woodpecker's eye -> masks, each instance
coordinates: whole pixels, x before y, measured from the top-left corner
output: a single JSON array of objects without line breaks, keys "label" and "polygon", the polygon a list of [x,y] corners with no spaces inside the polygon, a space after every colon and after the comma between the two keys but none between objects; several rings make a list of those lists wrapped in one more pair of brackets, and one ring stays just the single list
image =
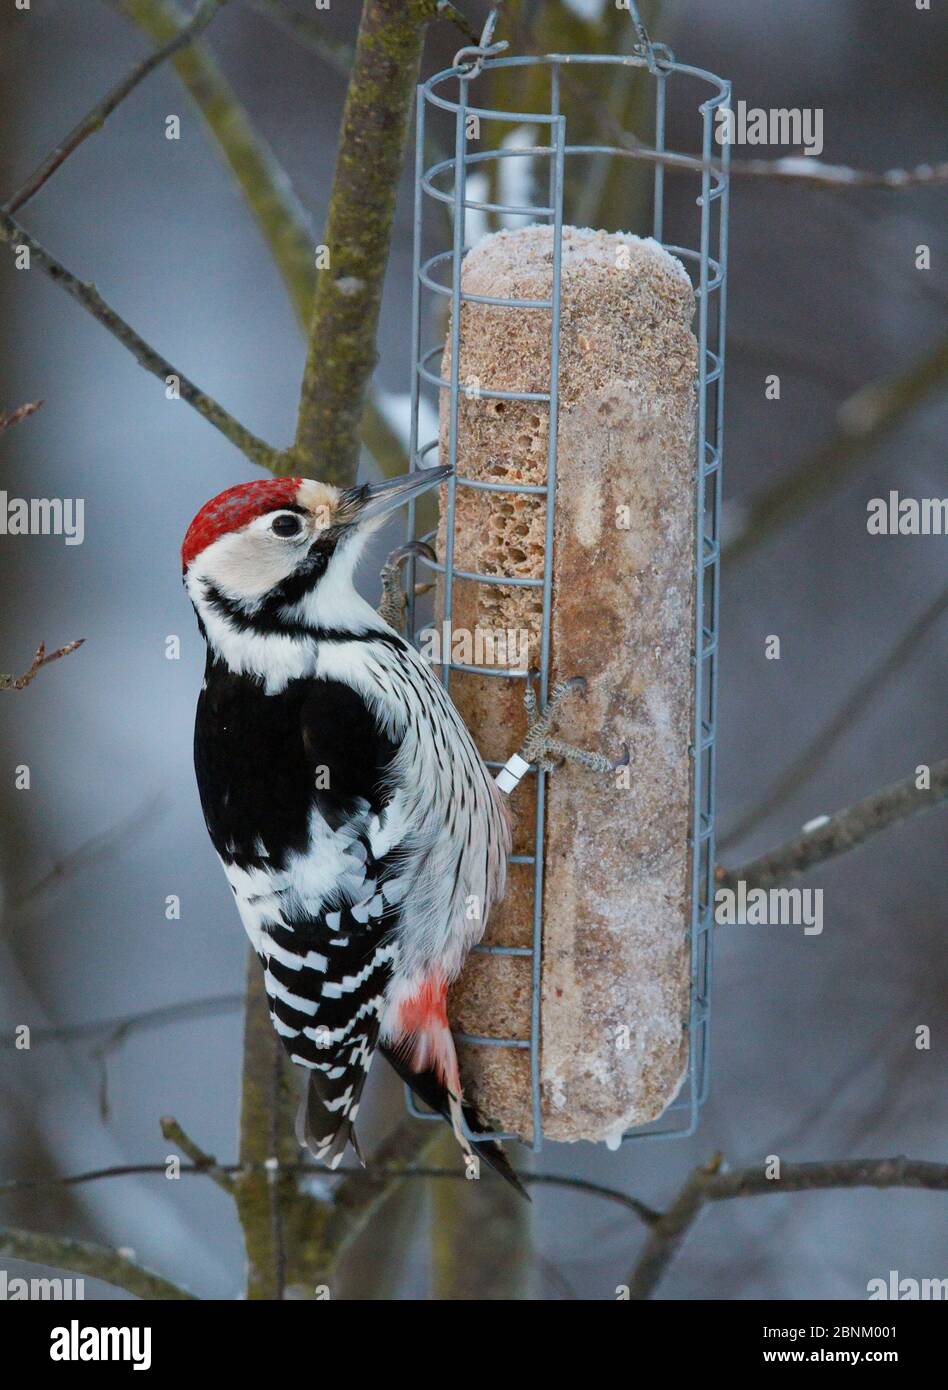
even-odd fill
[{"label": "woodpecker's eye", "polygon": [[289,538],[299,535],[303,528],[303,524],[300,517],[291,513],[283,513],[278,515],[272,520],[270,528],[275,535],[284,538]]}]

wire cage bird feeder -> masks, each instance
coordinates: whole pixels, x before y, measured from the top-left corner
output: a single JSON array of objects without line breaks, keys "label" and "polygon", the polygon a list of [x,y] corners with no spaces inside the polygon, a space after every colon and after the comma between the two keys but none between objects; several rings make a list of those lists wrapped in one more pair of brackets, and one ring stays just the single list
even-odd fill
[{"label": "wire cage bird feeder", "polygon": [[[554,678],[575,673],[550,667],[554,586],[564,229],[569,233],[566,172],[583,161],[601,170],[604,161],[633,159],[647,186],[642,228],[685,267],[694,297],[694,317],[687,330],[697,338],[697,368],[688,383],[694,445],[686,470],[694,508],[687,518],[693,628],[683,639],[690,695],[683,760],[692,785],[683,842],[682,980],[682,1080],[659,1116],[622,1132],[622,1140],[684,1137],[694,1132],[708,1085],[709,999],[714,889],[715,737],[728,192],[728,147],[713,144],[716,112],[729,106],[730,84],[709,72],[677,62],[668,47],[650,42],[633,5],[629,9],[638,39],[632,54],[501,56],[507,44],[492,42],[497,10],[492,11],[479,46],[460,50],[451,66],[417,87],[411,383],[411,467],[422,468],[441,462],[455,467],[442,504],[439,559],[414,554],[407,573],[409,633],[418,641],[416,582],[431,570],[440,590],[443,619],[451,625],[459,585],[498,585],[531,591],[539,618],[535,681],[545,704]],[[478,380],[476,396],[486,402],[530,402],[532,412],[548,411],[544,482],[539,485],[467,476],[459,462],[466,385],[462,365],[462,310],[473,303],[519,315],[540,315],[549,328],[549,378],[542,390],[509,390]],[[544,851],[549,795],[546,773],[533,769],[532,846],[511,859],[532,876],[532,939],[520,945],[480,944],[474,951],[491,956],[521,957],[529,976],[528,1026],[517,1037],[455,1031],[463,1046],[516,1051],[528,1059],[531,1134],[498,1127],[492,1138],[519,1138],[539,1150],[544,1129],[541,1101],[541,979],[544,926]],[[527,577],[483,572],[457,564],[456,518],[469,492],[529,496],[532,506],[544,505],[542,573]],[[488,216],[506,227],[534,224],[548,227],[551,292],[535,298],[474,293],[462,285],[462,260]],[[561,102],[565,82],[624,77],[647,86],[651,144],[572,144]],[[545,110],[516,111],[486,108],[477,98],[487,74],[500,72],[507,90],[535,90],[542,73]],[[540,198],[494,199],[483,175],[509,161],[525,161]],[[461,662],[444,652],[439,666],[446,687],[463,674],[523,684],[525,672]],[[423,213],[432,204],[449,213],[450,245],[432,254],[423,242]],[[495,121],[536,138],[482,149],[469,132]],[[448,316],[447,338],[428,346],[422,331],[437,309]],[[673,118],[675,131],[695,130],[692,150],[669,149],[665,132]],[[432,127],[453,133],[453,153],[433,156]],[[418,506],[410,507],[408,539],[439,542],[438,527],[418,536]],[[675,227],[676,240],[668,240],[671,202],[665,179],[670,168],[676,171]],[[440,405],[442,429],[436,438],[423,438],[432,400]],[[408,1097],[409,1111],[419,1119],[435,1119]],[[690,184],[695,198],[677,196]]]}]

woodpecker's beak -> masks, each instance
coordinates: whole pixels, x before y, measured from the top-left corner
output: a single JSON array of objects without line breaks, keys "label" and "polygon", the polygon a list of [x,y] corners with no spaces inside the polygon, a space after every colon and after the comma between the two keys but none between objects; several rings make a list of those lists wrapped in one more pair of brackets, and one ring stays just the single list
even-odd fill
[{"label": "woodpecker's beak", "polygon": [[440,466],[415,471],[375,485],[364,485],[350,490],[344,501],[345,511],[351,510],[351,524],[359,527],[380,521],[397,508],[443,482],[453,473],[451,466]]}]

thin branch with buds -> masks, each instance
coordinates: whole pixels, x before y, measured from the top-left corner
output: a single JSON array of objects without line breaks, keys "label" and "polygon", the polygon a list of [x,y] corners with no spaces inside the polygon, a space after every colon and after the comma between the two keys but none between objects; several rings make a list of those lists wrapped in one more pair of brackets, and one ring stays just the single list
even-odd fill
[{"label": "thin branch with buds", "polygon": [[[188,1141],[200,1159],[179,1165],[178,1173],[183,1176],[221,1176],[228,1179],[254,1172],[272,1179],[284,1173],[295,1178],[301,1175],[323,1178],[328,1182],[340,1179],[396,1179],[400,1182],[415,1179],[471,1181],[465,1168],[394,1164],[387,1167],[374,1162],[367,1167],[341,1166],[332,1172],[319,1165],[307,1162],[283,1166],[269,1162],[256,1165],[219,1164]],[[126,1177],[156,1176],[169,1177],[167,1164],[145,1163],[113,1166],[69,1175],[9,1180],[0,1180],[0,1197],[61,1187],[67,1188]],[[662,1215],[629,1194],[596,1182],[571,1175],[522,1172],[517,1175],[526,1186],[551,1187],[597,1197],[630,1211],[645,1225],[653,1225]],[[167,1137],[183,1147],[173,1131]]]},{"label": "thin branch with buds", "polygon": [[85,639],[77,639],[48,654],[47,655],[44,642],[39,644],[30,667],[21,676],[0,675],[0,690],[21,690],[30,685],[40,669],[75,651],[84,643]]},{"label": "thin branch with buds", "polygon": [[139,1265],[122,1251],[85,1242],[0,1226],[0,1254],[10,1258],[48,1266],[75,1274],[95,1278],[122,1289],[141,1299],[152,1300],[192,1300],[194,1296],[165,1278]]},{"label": "thin branch with buds", "polygon": [[843,402],[837,413],[838,431],[793,471],[751,502],[738,534],[722,546],[722,563],[728,567],[768,541],[818,499],[842,486],[865,458],[868,451],[934,393],[942,388],[948,376],[948,339],[944,339],[902,374],[866,384]]},{"label": "thin branch with buds", "polygon": [[207,1154],[187,1135],[178,1121],[172,1117],[162,1117],[160,1124],[163,1135],[168,1142],[174,1144],[184,1153],[194,1166],[194,1170],[205,1174],[228,1194],[234,1194],[234,1182],[228,1171],[220,1165],[212,1155]]},{"label": "thin branch with buds", "polygon": [[948,1165],[904,1158],[835,1160],[781,1165],[779,1177],[768,1177],[763,1165],[730,1172],[724,1171],[722,1155],[717,1155],[705,1166],[694,1170],[673,1202],[653,1225],[648,1239],[626,1282],[632,1299],[646,1299],[653,1293],[707,1203],[744,1197],[821,1190],[869,1187],[882,1189],[901,1188],[948,1191]]},{"label": "thin branch with buds", "polygon": [[98,103],[69,132],[40,164],[34,172],[3,206],[6,212],[14,214],[28,202],[83,142],[103,127],[107,119],[152,71],[190,42],[205,29],[227,0],[202,0],[193,16],[181,31],[139,63]]},{"label": "thin branch with buds", "polygon": [[31,260],[114,336],[135,358],[144,369],[166,383],[172,378],[176,379],[179,395],[253,462],[275,472],[282,454],[247,429],[215,400],[204,392],[145,341],[102,297],[93,284],[82,281],[57,260],[6,211],[0,210],[0,238],[15,251],[23,246],[29,250]]},{"label": "thin branch with buds", "polygon": [[[267,245],[302,328],[308,330],[317,277],[315,266],[316,243],[309,217],[296,196],[290,180],[271,147],[256,128],[205,45],[200,41],[191,43],[173,58],[174,68],[204,120],[217,151],[231,171]],[[408,467],[404,446],[386,422],[370,390],[360,424],[361,439],[384,476],[397,476]],[[113,0],[118,9],[158,43],[183,30],[187,17],[172,0]],[[307,474],[313,471],[307,460],[286,455],[279,456],[274,472]],[[351,49],[345,71],[351,69]]]},{"label": "thin branch with buds", "polygon": [[[624,1192],[576,1177],[543,1173],[521,1174],[524,1184],[570,1190],[618,1204],[637,1217],[650,1231],[644,1247],[626,1282],[632,1299],[646,1299],[652,1295],[706,1204],[755,1196],[862,1188],[948,1191],[948,1165],[904,1158],[833,1160],[782,1165],[778,1177],[769,1177],[763,1165],[725,1172],[721,1155],[716,1155],[709,1163],[693,1172],[666,1211],[656,1211]],[[0,1228],[0,1252],[98,1277],[146,1298],[174,1298],[191,1296],[113,1251]],[[350,1184],[381,1194],[392,1184],[417,1179],[467,1181],[465,1170],[399,1164],[340,1169],[335,1176],[346,1175],[333,1194],[337,1203]],[[167,1165],[142,1163],[58,1177],[0,1182],[0,1195],[60,1186],[65,1187],[128,1176],[167,1175]],[[180,1175],[210,1176],[219,1182],[249,1175],[245,1165],[218,1165],[187,1139],[173,1121],[163,1121],[167,1136],[183,1147],[181,1137],[200,1161],[180,1165]],[[358,1229],[349,1227],[337,1253],[346,1247],[373,1213],[373,1202],[359,1212]],[[286,1173],[295,1179],[300,1173],[330,1176],[325,1169],[309,1163],[291,1166]],[[270,1163],[255,1166],[271,1183],[280,1180],[281,1166]],[[342,1219],[352,1211],[350,1189]]]},{"label": "thin branch with buds", "polygon": [[[813,156],[792,154],[775,159],[731,159],[728,172],[738,177],[774,181],[834,190],[874,189],[899,191],[910,188],[948,183],[948,161],[923,162],[911,167],[878,171],[862,170],[843,165],[829,164]],[[651,148],[633,132],[623,129],[605,103],[590,98],[592,105],[627,157],[662,166],[671,171],[718,174],[727,172],[721,161]],[[565,80],[577,81],[574,75],[564,75]]]},{"label": "thin branch with buds", "polygon": [[851,731],[874,698],[892,676],[898,673],[948,610],[948,587],[937,597],[911,625],[879,664],[863,677],[836,712],[808,743],[805,749],[789,768],[776,779],[763,795],[717,843],[719,852],[738,843],[753,829],[782,805],[822,767],[838,740]]},{"label": "thin branch with buds", "polygon": [[376,340],[383,281],[388,260],[397,189],[406,154],[409,123],[427,21],[438,16],[435,0],[365,0],[345,105],[324,240],[332,271],[318,276],[309,327],[309,347],[301,386],[294,454],[324,481],[345,485],[354,481],[358,460],[359,428],[377,355]]},{"label": "thin branch with buds", "polygon": [[9,411],[0,411],[0,432],[19,423],[39,410],[43,403],[40,399],[33,402],[27,402]]},{"label": "thin branch with buds", "polygon": [[718,868],[716,876],[720,886],[735,889],[741,880],[751,888],[770,888],[794,879],[813,867],[849,852],[898,822],[935,808],[948,798],[948,758],[931,766],[928,786],[919,789],[914,774],[900,782],[879,791],[839,812],[754,861],[736,870]]},{"label": "thin branch with buds", "polygon": [[[329,35],[316,18],[286,6],[283,0],[245,0],[249,7],[265,16],[315,53],[344,76],[349,77],[354,51],[350,44]],[[449,21],[455,25],[468,41],[475,44],[479,42],[479,32],[450,0],[437,0],[435,17]]]}]

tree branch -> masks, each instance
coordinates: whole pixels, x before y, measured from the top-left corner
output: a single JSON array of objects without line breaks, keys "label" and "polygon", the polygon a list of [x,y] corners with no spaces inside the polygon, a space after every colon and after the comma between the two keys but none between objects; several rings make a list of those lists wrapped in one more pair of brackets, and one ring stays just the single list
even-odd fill
[{"label": "tree branch", "polygon": [[481,33],[450,0],[436,0],[434,18],[447,20],[453,23],[468,40],[475,45],[480,42]]},{"label": "tree branch", "polygon": [[788,769],[775,780],[756,804],[751,807],[731,830],[716,842],[719,852],[742,840],[749,832],[789,798],[817,772],[838,740],[852,729],[866,708],[892,675],[900,671],[914,650],[948,609],[948,587],[937,597],[915,621],[881,662],[862,679],[832,717],[806,746],[804,750]]},{"label": "tree branch", "polygon": [[75,651],[84,643],[85,639],[77,639],[48,654],[45,650],[45,644],[41,642],[38,647],[30,667],[27,671],[19,676],[7,675],[0,675],[0,690],[22,690],[30,684],[41,668]]},{"label": "tree branch", "polygon": [[305,467],[326,481],[348,483],[354,479],[358,460],[358,436],[368,385],[376,360],[376,333],[397,190],[405,155],[411,106],[419,67],[426,21],[438,11],[432,0],[365,0],[346,102],[324,243],[328,247],[329,267],[318,277],[309,334],[309,348],[302,383],[294,453]]},{"label": "tree branch", "polygon": [[404,1116],[379,1147],[367,1168],[352,1171],[336,1189],[326,1223],[325,1238],[327,1249],[332,1252],[335,1265],[375,1214],[434,1146],[437,1126]]},{"label": "tree branch", "polygon": [[341,75],[348,78],[353,56],[353,50],[351,45],[328,34],[316,18],[286,5],[280,0],[246,0],[248,7],[265,17],[308,48]]},{"label": "tree branch", "polygon": [[[21,892],[12,894],[9,901],[11,909],[18,910],[44,893],[55,883],[64,881],[72,875],[114,853],[136,836],[141,834],[162,816],[170,803],[162,792],[147,799],[126,819],[105,831],[91,837],[54,863],[46,873]],[[66,653],[65,647],[56,655]]]},{"label": "tree branch", "polygon": [[[339,72],[348,77],[353,59],[354,51],[351,45],[328,35],[317,19],[286,6],[282,0],[245,0],[250,8],[265,16],[306,46]],[[470,43],[477,44],[481,34],[449,0],[438,0],[435,17],[451,21]]]},{"label": "tree branch", "polygon": [[177,1120],[172,1117],[162,1117],[160,1123],[162,1134],[167,1141],[174,1144],[191,1160],[195,1170],[206,1174],[228,1194],[233,1195],[234,1185],[232,1177],[217,1161],[212,1155],[207,1154],[185,1133]]},{"label": "tree branch", "polygon": [[929,788],[922,790],[917,788],[914,775],[877,792],[832,816],[809,832],[804,832],[749,864],[732,871],[719,867],[716,876],[720,886],[734,890],[742,880],[751,888],[769,888],[794,879],[813,866],[844,854],[877,835],[895,823],[934,808],[948,798],[948,758],[931,766]]},{"label": "tree branch", "polygon": [[[415,1179],[469,1181],[464,1168],[397,1164],[389,1168],[382,1168],[373,1163],[366,1168],[344,1165],[331,1172],[323,1166],[309,1162],[293,1163],[285,1170],[294,1178],[304,1175],[332,1179],[375,1177],[396,1177],[400,1182]],[[0,1196],[59,1187],[68,1187],[117,1178],[139,1176],[167,1176],[167,1164],[151,1163],[147,1164],[120,1165],[68,1175],[23,1179],[0,1180]],[[560,1174],[521,1172],[517,1175],[525,1185],[554,1187],[600,1198],[628,1210],[646,1225],[653,1225],[662,1215],[631,1195],[581,1177]],[[201,1163],[181,1164],[180,1175],[207,1176],[206,1155]],[[248,1172],[247,1166],[239,1164],[216,1165],[224,1176],[242,1176]],[[269,1163],[262,1163],[250,1169],[263,1174],[271,1174],[280,1170]]]},{"label": "tree branch", "polygon": [[922,163],[909,168],[896,168],[880,172],[857,169],[847,166],[829,164],[809,156],[786,156],[773,160],[737,160],[731,162],[731,171],[740,177],[763,178],[773,181],[807,185],[833,190],[854,189],[883,189],[895,191],[916,187],[948,183],[948,162]]},{"label": "tree branch", "polygon": [[15,1259],[39,1264],[98,1279],[147,1300],[192,1300],[194,1296],[166,1279],[138,1265],[117,1250],[84,1242],[0,1226],[0,1254]]},{"label": "tree branch", "polygon": [[152,348],[101,296],[93,284],[81,281],[58,261],[9,214],[0,209],[0,238],[15,251],[18,246],[28,247],[31,258],[47,275],[99,322],[130,352],[144,369],[165,382],[171,377],[177,378],[180,397],[195,409],[253,462],[276,472],[282,454],[250,432],[219,404]]},{"label": "tree branch", "polygon": [[817,499],[838,488],[847,480],[868,451],[905,418],[948,378],[948,339],[944,339],[904,373],[866,385],[847,399],[838,410],[838,432],[785,478],[750,502],[740,532],[722,547],[722,562],[727,566],[744,557],[780,531]]},{"label": "tree branch", "polygon": [[[239,1010],[244,1005],[244,994],[207,997],[161,1007],[117,1018],[38,1030],[31,1032],[31,1046],[109,1035],[105,1047],[110,1047],[131,1032],[199,1017],[208,1017]],[[16,1048],[16,1040],[12,1037],[0,1038],[0,1051]]]},{"label": "tree branch", "polygon": [[90,136],[102,128],[108,118],[120,104],[155,68],[191,41],[206,28],[218,11],[229,0],[202,0],[193,16],[181,30],[164,45],[142,61],[120,82],[71,130],[10,199],[4,205],[4,210],[12,215],[26,204],[80,145]]},{"label": "tree branch", "polygon": [[[267,245],[301,325],[306,328],[310,318],[316,284],[315,241],[308,215],[293,192],[290,180],[270,146],[256,130],[231,87],[204,45],[197,41],[175,56],[173,66],[205,121],[219,153],[231,171]],[[366,401],[361,427],[362,439],[385,476],[396,476],[407,468],[406,453],[371,398]],[[121,11],[159,43],[183,29],[187,18],[172,0],[119,0]],[[306,459],[281,454],[272,470],[284,475],[296,472],[308,476],[314,472]],[[298,15],[309,31],[309,20]]]},{"label": "tree branch", "polygon": [[[173,67],[197,107],[219,151],[233,174],[285,283],[293,305],[304,315],[310,303],[315,277],[313,236],[310,218],[294,192],[288,176],[267,141],[258,134],[234,92],[204,44],[194,42],[174,57]],[[156,42],[162,43],[185,29],[188,16],[172,0],[121,0],[122,11]]]},{"label": "tree branch", "polygon": [[240,1149],[241,1172],[235,1184],[235,1196],[247,1254],[247,1297],[252,1300],[283,1298],[287,1280],[284,1228],[287,1221],[296,1227],[310,1218],[320,1224],[324,1213],[300,1190],[297,1178],[299,1150],[293,1133],[290,1065],[271,1023],[262,972],[252,949],[247,958],[246,993],[240,1123]]},{"label": "tree branch", "polygon": [[[707,1165],[694,1171],[665,1212],[655,1211],[623,1192],[568,1175],[522,1173],[522,1180],[528,1185],[557,1187],[593,1195],[623,1206],[650,1228],[650,1234],[627,1282],[633,1299],[649,1298],[706,1204],[746,1197],[861,1187],[948,1191],[948,1165],[903,1157],[837,1160],[781,1165],[780,1178],[768,1178],[762,1165],[729,1172],[722,1170],[722,1157],[717,1154]],[[357,1213],[358,1231],[346,1225],[345,1237],[337,1246],[337,1259],[374,1212],[352,1205],[357,1186],[378,1196],[387,1196],[383,1180],[395,1177],[399,1183],[418,1178],[467,1181],[463,1168],[428,1168],[399,1162],[387,1168],[339,1169],[336,1175],[347,1175],[336,1195],[349,1189],[344,1201],[348,1212]],[[94,1267],[77,1264],[72,1249],[91,1250],[98,1256],[117,1257],[116,1252],[19,1232],[4,1232],[0,1227],[0,1253],[88,1273],[138,1293],[141,1286],[108,1277],[99,1259]],[[145,1174],[166,1175],[166,1165],[152,1164],[102,1169],[68,1176],[0,1182],[0,1194],[57,1186],[71,1186],[104,1179]],[[302,1173],[330,1176],[325,1169],[310,1163],[290,1166],[288,1172],[294,1177]],[[162,1288],[175,1289],[165,1281],[132,1265],[134,1277],[156,1280]],[[208,1175],[207,1164],[182,1166],[181,1174]],[[11,1234],[32,1243],[27,1247],[7,1248],[3,1241]],[[140,1292],[147,1297],[191,1297],[179,1289],[173,1293]],[[49,1239],[59,1253],[41,1253],[37,1243]],[[240,1165],[226,1165],[221,1171],[230,1175],[246,1173]],[[398,1148],[402,1140],[393,1138],[385,1148]],[[271,1165],[260,1164],[259,1173],[273,1172]]]},{"label": "tree branch", "polygon": [[722,1155],[716,1155],[707,1166],[694,1170],[667,1211],[657,1220],[627,1281],[631,1299],[646,1299],[653,1293],[706,1203],[760,1195],[779,1195],[791,1192],[868,1187],[948,1190],[948,1166],[900,1157],[884,1159],[856,1159],[781,1165],[780,1178],[768,1178],[763,1166],[730,1172],[721,1171]]},{"label": "tree branch", "polygon": [[43,403],[40,399],[33,402],[27,402],[9,411],[0,411],[0,432],[19,423],[39,410]]},{"label": "tree branch", "polygon": [[[775,159],[731,159],[728,172],[738,177],[767,180],[834,190],[879,189],[898,191],[913,187],[937,185],[948,182],[948,162],[923,162],[908,168],[895,168],[880,172],[827,163],[813,156],[803,154],[785,156]],[[719,159],[705,160],[701,157],[652,149],[632,131],[624,129],[605,103],[594,98],[586,88],[586,97],[625,154],[631,158],[654,164],[660,163],[671,171],[717,174],[727,172]]]}]

